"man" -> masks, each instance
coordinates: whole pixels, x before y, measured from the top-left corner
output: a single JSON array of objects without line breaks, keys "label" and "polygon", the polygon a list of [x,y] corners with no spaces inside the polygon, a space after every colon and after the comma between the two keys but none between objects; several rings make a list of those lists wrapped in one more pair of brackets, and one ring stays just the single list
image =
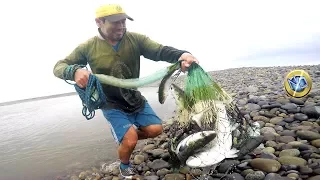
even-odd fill
[{"label": "man", "polygon": [[[130,32],[126,31],[126,19],[133,21],[131,17],[127,15],[120,5],[113,4],[109,5],[104,5],[98,8],[96,12],[96,23],[98,27],[98,34],[75,48],[72,53],[62,60],[58,61],[54,67],[54,75],[59,78],[63,79],[66,68],[71,65],[85,65],[89,64],[93,73],[111,75],[118,78],[138,78],[140,71],[140,56],[156,61],[164,61],[172,63],[182,60],[182,71],[186,71],[190,64],[194,61],[198,64],[198,60],[192,55],[186,51],[179,50],[172,47],[162,45],[150,39],[146,36],[138,33]],[[119,159],[121,160],[120,168],[120,172],[123,177],[129,178],[138,173],[129,163],[130,156],[135,147],[138,140],[148,138],[153,138],[162,133],[162,126],[161,121],[150,106],[145,98],[139,91],[124,89],[102,84],[103,90],[106,96],[107,100],[105,107],[101,108],[103,114],[110,126],[114,138],[119,145],[118,150]],[[74,72],[72,80],[81,88],[85,88],[87,83],[90,72],[81,68],[77,68]]]}]

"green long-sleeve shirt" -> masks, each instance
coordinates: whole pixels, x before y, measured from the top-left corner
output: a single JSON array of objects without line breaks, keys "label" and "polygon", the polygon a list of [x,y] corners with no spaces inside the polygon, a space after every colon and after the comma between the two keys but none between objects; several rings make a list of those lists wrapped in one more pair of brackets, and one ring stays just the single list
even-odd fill
[{"label": "green long-sleeve shirt", "polygon": [[[126,32],[122,39],[116,47],[114,47],[107,42],[100,34],[89,39],[75,48],[66,58],[59,61],[55,64],[53,72],[56,77],[63,79],[63,75],[64,71],[68,65],[78,64],[79,65],[85,65],[89,64],[91,69],[94,74],[104,74],[124,79],[139,78],[140,72],[140,57],[141,55],[148,59],[156,61],[165,61],[171,63],[177,62],[182,53],[187,51],[178,50],[174,48],[160,44],[141,34],[132,32]],[[103,90],[107,99],[107,103],[105,107],[106,109],[114,108],[122,110],[126,112],[135,112],[144,107],[145,99],[138,90],[130,90],[102,84]]]}]

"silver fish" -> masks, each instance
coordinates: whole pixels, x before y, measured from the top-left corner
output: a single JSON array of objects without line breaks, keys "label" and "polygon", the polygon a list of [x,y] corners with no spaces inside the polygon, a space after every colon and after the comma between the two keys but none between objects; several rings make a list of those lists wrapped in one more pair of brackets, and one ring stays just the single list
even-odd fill
[{"label": "silver fish", "polygon": [[[260,128],[258,123],[248,124],[249,123],[243,124],[241,120],[245,120],[238,111],[237,107],[230,102],[212,101],[198,103],[193,105],[192,108],[188,109],[183,105],[184,91],[174,84],[172,84],[171,88],[178,107],[178,112],[175,120],[183,126],[188,126],[191,122],[195,122],[199,126],[202,131],[215,131],[216,137],[204,146],[196,150],[193,150],[194,154],[189,156],[188,158],[179,158],[186,161],[181,163],[193,168],[200,167],[208,167],[216,165],[225,159],[242,157],[253,150],[261,144],[263,139],[260,135]],[[242,129],[241,135],[239,139],[241,143],[239,144],[234,140],[238,137],[233,137],[232,132],[239,129]],[[178,146],[186,146],[188,141],[186,137],[180,142]],[[178,148],[174,150],[178,157],[181,156],[182,151]],[[197,139],[192,139],[193,143],[197,141]],[[192,136],[188,136],[190,140]]]}]

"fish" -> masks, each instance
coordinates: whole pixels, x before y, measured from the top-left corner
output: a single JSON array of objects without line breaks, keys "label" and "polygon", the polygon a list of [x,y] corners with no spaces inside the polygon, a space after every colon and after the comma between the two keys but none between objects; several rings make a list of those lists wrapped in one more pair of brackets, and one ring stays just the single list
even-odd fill
[{"label": "fish", "polygon": [[[169,69],[167,73],[162,79],[159,85],[158,92],[158,102],[159,100],[160,104],[164,104],[164,103],[167,98],[169,89],[170,89],[170,81],[171,83],[171,84],[177,79],[181,72],[180,63],[175,63],[177,64],[172,65]],[[171,81],[168,80],[171,79]]]},{"label": "fish", "polygon": [[[226,159],[234,158],[234,159],[242,157],[249,153],[261,144],[264,138],[260,134],[260,128],[259,123],[248,124],[242,122],[246,119],[240,115],[238,107],[229,102],[216,101],[212,100],[204,102],[199,102],[195,104],[190,108],[186,108],[183,100],[185,97],[184,91],[179,87],[173,83],[170,88],[177,105],[177,113],[174,119],[184,128],[192,123],[197,124],[199,130],[181,140],[174,151],[181,163],[193,168],[209,167],[214,166]],[[207,132],[215,132],[215,137],[209,142],[202,146],[197,147],[198,149],[193,148],[192,153],[186,153],[179,147],[188,147],[188,142],[191,141],[197,144],[197,138],[192,138],[194,134],[201,133],[202,131]],[[232,133],[240,129],[242,130],[241,135],[239,136],[239,143],[236,141],[237,137]]]},{"label": "fish", "polygon": [[217,135],[215,131],[203,131],[195,133],[194,133],[188,136],[181,141],[178,145],[176,149],[176,152],[177,156],[181,162],[185,162],[190,156],[196,152],[196,150],[202,148],[216,137],[216,135]]},{"label": "fish", "polygon": [[218,119],[216,120],[217,128],[216,126],[217,132],[216,138],[209,143],[201,151],[191,156],[187,159],[186,164],[190,167],[194,168],[195,167],[205,167],[214,165],[219,163],[223,160],[227,158],[233,158],[237,157],[237,153],[240,151],[232,147],[232,131],[233,131],[240,125],[238,124],[231,124],[231,123],[226,114],[225,106],[221,103],[219,102],[215,102],[217,103],[218,111]]}]

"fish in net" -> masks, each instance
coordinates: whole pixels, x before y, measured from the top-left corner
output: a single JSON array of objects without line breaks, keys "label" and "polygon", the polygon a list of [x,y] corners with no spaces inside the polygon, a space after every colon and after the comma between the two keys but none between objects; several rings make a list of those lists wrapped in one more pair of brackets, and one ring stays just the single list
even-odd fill
[{"label": "fish in net", "polygon": [[[218,85],[209,74],[204,71],[198,63],[192,63],[188,70],[184,87],[182,88],[173,83],[169,86],[176,100],[177,108],[176,114],[173,119],[169,129],[169,152],[171,156],[170,163],[176,168],[186,165],[193,168],[214,168],[226,159],[236,159],[241,158],[251,152],[262,143],[263,138],[260,134],[260,125],[256,122],[252,123],[245,118],[233,101],[231,96]],[[166,80],[161,81],[166,82]]]}]

